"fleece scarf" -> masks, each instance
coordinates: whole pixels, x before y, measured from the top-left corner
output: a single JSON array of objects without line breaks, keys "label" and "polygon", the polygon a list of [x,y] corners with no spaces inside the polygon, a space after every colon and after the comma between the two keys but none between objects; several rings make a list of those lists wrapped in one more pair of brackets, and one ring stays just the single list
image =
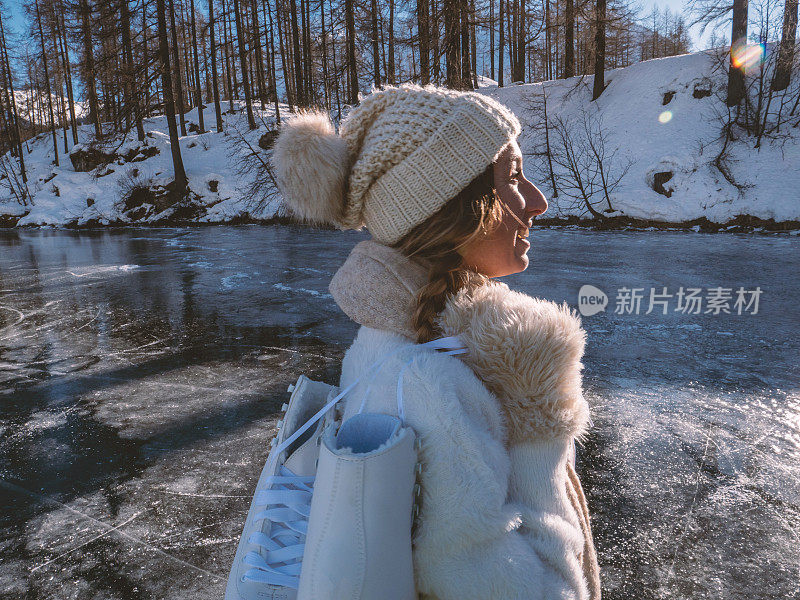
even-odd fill
[{"label": "fleece scarf", "polygon": [[[560,305],[510,290],[506,284],[493,280],[482,285],[470,286],[449,297],[437,322],[444,335],[458,335],[469,351],[461,357],[498,399],[505,415],[508,447],[531,439],[558,438],[572,440],[585,434],[589,424],[589,409],[581,390],[581,368],[586,336],[578,316],[564,303]],[[395,249],[370,239],[357,244],[344,264],[333,277],[329,289],[338,306],[355,322],[371,328],[389,330],[416,341],[416,335],[411,323],[418,291],[427,283],[427,263],[410,259]],[[572,464],[568,462],[568,496],[579,517],[585,541],[582,561],[592,600],[600,599],[599,572],[585,497]]]}]

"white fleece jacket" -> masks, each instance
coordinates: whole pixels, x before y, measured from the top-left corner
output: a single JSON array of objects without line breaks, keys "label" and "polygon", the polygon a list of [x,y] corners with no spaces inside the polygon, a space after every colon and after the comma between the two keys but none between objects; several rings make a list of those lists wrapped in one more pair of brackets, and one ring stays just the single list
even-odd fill
[{"label": "white fleece jacket", "polygon": [[580,393],[580,359],[584,343],[569,312],[549,302],[514,296],[505,285],[490,286],[477,295],[455,297],[441,316],[447,334],[459,333],[470,351],[463,359],[416,346],[408,324],[411,316],[397,305],[413,306],[413,292],[424,283],[424,270],[394,250],[371,241],[359,244],[330,284],[333,297],[347,314],[363,325],[343,361],[340,387],[348,386],[381,356],[401,350],[386,362],[373,379],[360,382],[348,396],[344,419],[356,413],[363,402],[365,411],[397,414],[397,379],[405,364],[403,387],[405,422],[420,437],[422,503],[414,540],[414,565],[417,590],[423,598],[442,600],[503,600],[600,599],[599,582],[588,520],[574,494],[583,494],[567,463],[574,438],[585,430],[589,412]]}]

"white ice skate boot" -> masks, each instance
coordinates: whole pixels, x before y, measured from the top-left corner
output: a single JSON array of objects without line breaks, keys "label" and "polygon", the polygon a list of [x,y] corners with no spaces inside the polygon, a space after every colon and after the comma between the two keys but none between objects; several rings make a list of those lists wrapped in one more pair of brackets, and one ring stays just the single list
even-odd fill
[{"label": "white ice skate boot", "polygon": [[343,423],[337,435],[332,425],[323,432],[306,544],[307,550],[300,578],[297,600],[416,600],[413,576],[411,536],[416,457],[415,435],[412,429],[403,426],[399,418],[388,414],[364,413],[355,415]]},{"label": "white ice skate boot", "polygon": [[260,476],[228,580],[225,600],[296,600],[304,547],[320,438],[323,429],[334,416],[335,407],[288,446],[286,450],[275,456],[275,450],[321,409],[336,390],[333,386],[311,380],[301,375],[297,383],[289,388],[292,394],[288,403],[284,405],[285,414],[277,435],[272,441],[272,452]]}]

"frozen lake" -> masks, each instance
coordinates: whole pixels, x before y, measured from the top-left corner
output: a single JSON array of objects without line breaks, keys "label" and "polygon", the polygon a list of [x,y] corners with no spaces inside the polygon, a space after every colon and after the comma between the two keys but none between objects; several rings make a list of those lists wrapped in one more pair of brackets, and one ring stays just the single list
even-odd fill
[{"label": "frozen lake", "polygon": [[[4,598],[221,599],[230,563],[288,384],[301,374],[335,383],[341,358],[357,329],[338,309],[327,292],[328,280],[363,234],[310,230],[286,226],[86,231],[0,230],[0,595]],[[530,270],[504,280],[516,289],[577,306],[579,287],[590,283],[609,295],[608,309],[582,319],[588,334],[584,388],[594,409],[594,429],[579,453],[579,470],[590,501],[606,599],[779,599],[800,597],[800,237],[705,234],[686,232],[603,232],[542,229],[533,231]],[[702,289],[700,310],[677,311],[679,289]],[[616,310],[625,288],[642,290],[640,310]],[[730,302],[713,301],[719,287],[730,290]],[[651,288],[663,295],[648,314]]]}]

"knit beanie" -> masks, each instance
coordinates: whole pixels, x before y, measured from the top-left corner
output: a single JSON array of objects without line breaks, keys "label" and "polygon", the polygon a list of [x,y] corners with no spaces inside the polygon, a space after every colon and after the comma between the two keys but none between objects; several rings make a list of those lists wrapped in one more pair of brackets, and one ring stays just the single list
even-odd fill
[{"label": "knit beanie", "polygon": [[387,245],[395,243],[415,226],[430,217],[493,163],[504,147],[520,134],[520,123],[510,110],[495,100],[479,93],[454,91],[429,85],[403,84],[384,88],[369,95],[343,119],[337,136],[327,113],[314,111],[302,113],[283,124],[274,146],[271,160],[284,201],[297,216],[311,222],[332,224],[342,229],[360,229],[365,226],[376,240]]}]

